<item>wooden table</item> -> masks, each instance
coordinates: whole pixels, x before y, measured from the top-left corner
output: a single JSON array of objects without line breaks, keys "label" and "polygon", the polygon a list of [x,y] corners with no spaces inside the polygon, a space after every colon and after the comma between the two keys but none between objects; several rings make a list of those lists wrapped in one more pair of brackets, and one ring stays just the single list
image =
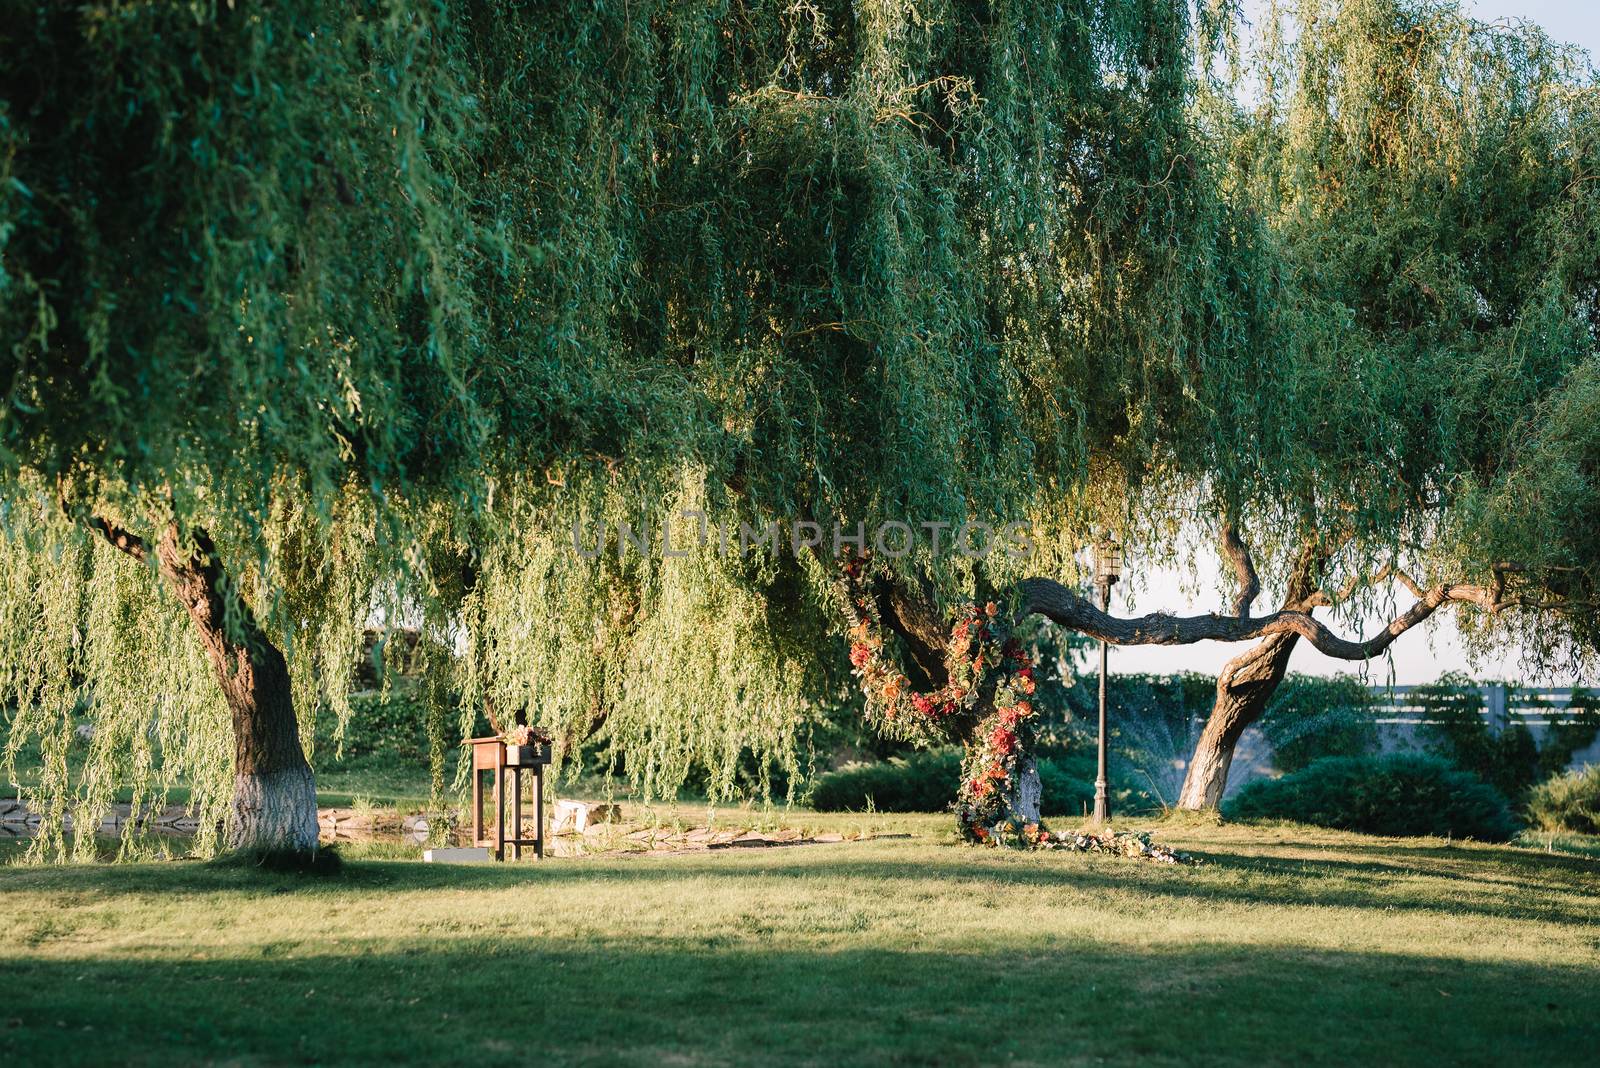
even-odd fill
[{"label": "wooden table", "polygon": [[[543,859],[545,848],[545,822],[543,800],[543,770],[550,762],[549,744],[509,747],[497,736],[467,740],[472,752],[473,826],[473,846],[492,846],[496,860],[504,860],[507,845],[511,846],[513,859],[521,859],[523,846],[533,846],[537,859]],[[533,838],[522,838],[523,771],[533,771],[534,794],[535,834]],[[485,828],[483,774],[491,772],[494,812],[492,828]],[[511,835],[507,836],[506,805],[508,791],[511,803]]]}]

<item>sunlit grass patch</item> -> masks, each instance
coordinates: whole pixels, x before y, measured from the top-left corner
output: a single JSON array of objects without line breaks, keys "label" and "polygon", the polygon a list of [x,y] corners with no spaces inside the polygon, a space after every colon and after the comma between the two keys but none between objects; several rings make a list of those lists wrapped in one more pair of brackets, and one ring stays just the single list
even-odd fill
[{"label": "sunlit grass patch", "polygon": [[7,1063],[118,1063],[285,1062],[523,1063],[531,1048],[549,1063],[1106,1063],[1149,1064],[1370,1063],[1390,1061],[1588,1063],[1599,1035],[1600,864],[1584,857],[1432,839],[1380,839],[1315,829],[1174,822],[1155,828],[1162,839],[1207,857],[1203,867],[1181,868],[1092,856],[998,852],[953,844],[944,816],[885,817],[917,837],[786,848],[461,867],[423,864],[346,847],[342,872],[323,878],[186,862],[0,870],[0,922],[12,933],[0,953],[9,991],[0,1054]]}]

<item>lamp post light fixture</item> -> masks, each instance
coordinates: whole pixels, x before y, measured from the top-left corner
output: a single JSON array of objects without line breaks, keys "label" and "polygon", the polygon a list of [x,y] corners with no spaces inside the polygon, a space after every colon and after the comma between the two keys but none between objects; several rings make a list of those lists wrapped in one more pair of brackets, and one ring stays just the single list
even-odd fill
[{"label": "lamp post light fixture", "polygon": [[[1108,643],[1102,638],[1100,645],[1099,695],[1097,752],[1098,768],[1095,790],[1093,818],[1097,824],[1104,824],[1111,816],[1108,789],[1107,772],[1108,753],[1107,744],[1107,689]],[[1094,556],[1094,583],[1100,594],[1100,605],[1103,612],[1109,609],[1110,587],[1120,579],[1123,561],[1121,547],[1107,532],[1096,542]]]}]

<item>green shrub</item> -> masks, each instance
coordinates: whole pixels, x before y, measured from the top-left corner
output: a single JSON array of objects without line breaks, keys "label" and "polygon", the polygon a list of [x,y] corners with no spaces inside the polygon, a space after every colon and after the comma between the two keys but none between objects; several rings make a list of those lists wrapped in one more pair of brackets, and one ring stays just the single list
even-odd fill
[{"label": "green shrub", "polygon": [[[862,811],[870,805],[880,812],[934,812],[946,810],[954,803],[960,779],[961,753],[956,748],[911,753],[881,762],[854,764],[818,777],[812,789],[811,806],[819,811]],[[1041,813],[1046,817],[1080,816],[1093,801],[1096,764],[1092,754],[1046,757],[1038,761],[1041,784]],[[1111,793],[1114,811],[1126,812],[1150,808],[1149,795],[1113,781]]]},{"label": "green shrub", "polygon": [[1458,673],[1447,673],[1433,684],[1415,689],[1412,694],[1422,717],[1425,749],[1484,779],[1507,797],[1520,798],[1539,776],[1539,749],[1529,730],[1519,722],[1496,732],[1484,716],[1484,703],[1478,687],[1470,678]]},{"label": "green shrub", "polygon": [[1249,783],[1223,807],[1226,817],[1241,819],[1279,819],[1383,835],[1439,835],[1505,842],[1517,830],[1504,796],[1481,779],[1438,758],[1420,754],[1398,753],[1380,757],[1327,757],[1280,778]]},{"label": "green shrub", "polygon": [[1070,756],[1039,759],[1038,766],[1041,783],[1041,814],[1045,816],[1072,816],[1081,814],[1093,804],[1096,767],[1093,757]]},{"label": "green shrub", "polygon": [[318,714],[316,748],[320,757],[330,759],[339,750],[341,761],[350,761],[376,754],[395,757],[409,763],[426,764],[428,759],[427,710],[419,695],[408,686],[397,685],[387,693],[376,691],[351,694],[351,714],[340,740],[335,737],[337,726],[332,713]]},{"label": "green shrub", "polygon": [[819,776],[813,786],[811,804],[818,811],[859,811],[871,806],[881,812],[934,812],[946,810],[954,803],[960,777],[961,753],[954,748],[913,753],[881,762],[856,764]]},{"label": "green shrub", "polygon": [[1291,675],[1281,683],[1261,719],[1260,728],[1274,751],[1274,763],[1283,773],[1300,770],[1320,758],[1330,756],[1365,756],[1377,750],[1378,742],[1372,693],[1364,682],[1352,674],[1327,677]]},{"label": "green shrub", "polygon": [[1594,765],[1582,770],[1557,774],[1534,787],[1530,792],[1525,806],[1530,824],[1541,830],[1600,835],[1600,765]]}]

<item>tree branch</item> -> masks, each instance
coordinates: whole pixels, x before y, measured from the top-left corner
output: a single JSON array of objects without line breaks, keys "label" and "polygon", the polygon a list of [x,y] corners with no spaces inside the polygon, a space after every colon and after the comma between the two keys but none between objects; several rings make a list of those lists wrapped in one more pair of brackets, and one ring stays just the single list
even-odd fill
[{"label": "tree branch", "polygon": [[[1373,581],[1380,581],[1385,577],[1392,577],[1407,589],[1414,597],[1421,598],[1426,595],[1421,586],[1407,572],[1400,568],[1391,566],[1383,568]],[[1498,592],[1503,592],[1503,582],[1498,585]]]},{"label": "tree branch", "polygon": [[94,516],[87,520],[89,527],[98,533],[114,547],[142,562],[146,559],[147,553],[145,543],[139,536],[121,528],[101,516]]},{"label": "tree branch", "polygon": [[1019,584],[1024,596],[1023,615],[1036,613],[1087,636],[1120,645],[1177,645],[1209,640],[1236,642],[1278,634],[1296,634],[1330,657],[1347,660],[1366,660],[1381,654],[1398,636],[1430,617],[1442,605],[1467,602],[1491,613],[1526,605],[1522,600],[1501,600],[1490,587],[1450,582],[1427,589],[1415,603],[1376,634],[1361,641],[1339,637],[1311,615],[1308,609],[1288,608],[1264,617],[1221,616],[1213,613],[1200,616],[1180,617],[1158,613],[1127,619],[1111,616],[1063,585],[1051,579],[1033,578]]},{"label": "tree branch", "polygon": [[[1370,576],[1351,575],[1337,594],[1331,596],[1319,589],[1293,604],[1284,606],[1304,611],[1317,607],[1329,607],[1343,602],[1353,595],[1357,588],[1366,585],[1375,585],[1400,574],[1392,565],[1386,565]],[[1416,598],[1420,599],[1426,596],[1425,591],[1409,580],[1408,576],[1402,579]]]},{"label": "tree branch", "polygon": [[1232,563],[1240,586],[1234,598],[1234,616],[1248,619],[1250,607],[1260,592],[1261,584],[1249,549],[1230,520],[1222,524],[1221,539],[1224,553]]}]

